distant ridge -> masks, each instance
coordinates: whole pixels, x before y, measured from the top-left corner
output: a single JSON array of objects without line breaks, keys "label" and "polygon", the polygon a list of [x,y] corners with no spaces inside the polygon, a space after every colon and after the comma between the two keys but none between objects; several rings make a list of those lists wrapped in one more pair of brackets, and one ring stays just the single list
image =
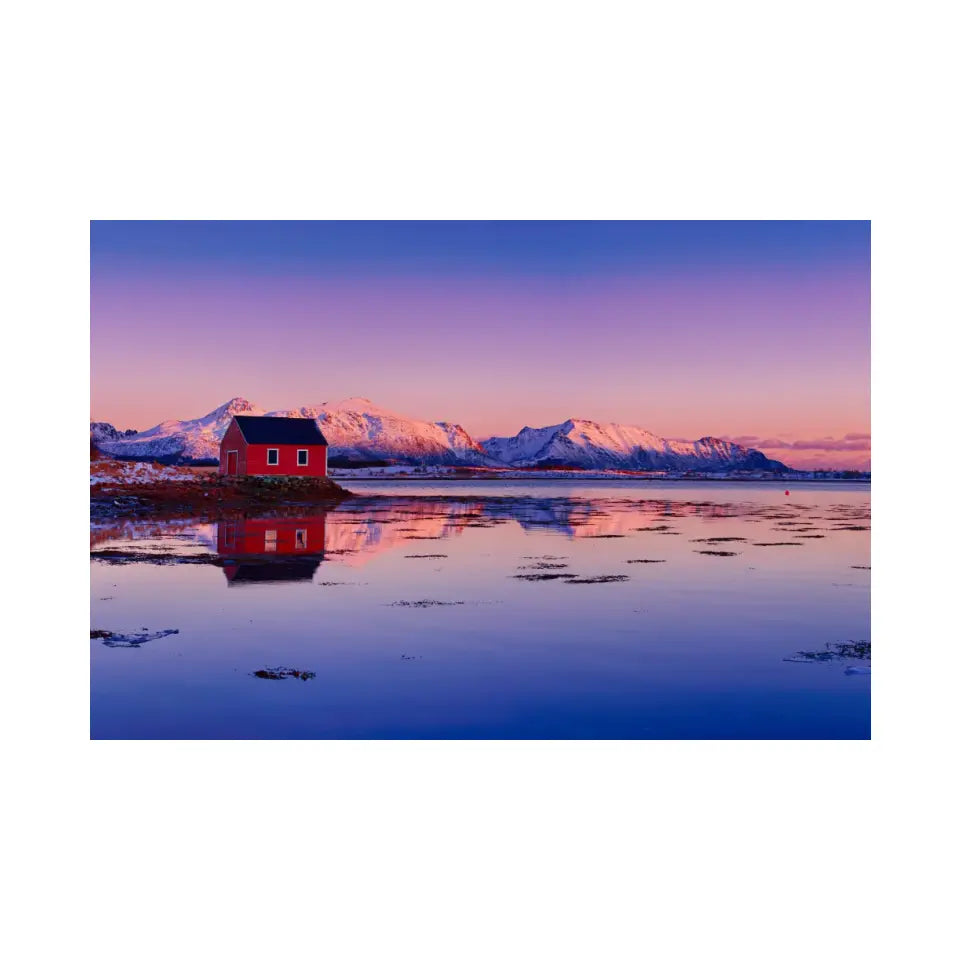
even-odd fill
[{"label": "distant ridge", "polygon": [[600,469],[700,470],[710,471],[736,469],[781,472],[789,469],[782,463],[769,459],[760,451],[708,436],[696,441],[667,440],[638,427],[570,418],[559,425],[537,428],[525,427],[514,437],[491,437],[483,443],[487,452],[502,462],[514,466],[565,466]]}]

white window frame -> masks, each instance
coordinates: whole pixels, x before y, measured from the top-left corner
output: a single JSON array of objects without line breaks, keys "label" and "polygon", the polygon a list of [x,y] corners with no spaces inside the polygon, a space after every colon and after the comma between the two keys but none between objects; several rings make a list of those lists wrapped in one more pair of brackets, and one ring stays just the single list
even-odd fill
[{"label": "white window frame", "polygon": [[[266,452],[267,456],[267,466],[279,466],[279,448],[267,448]],[[271,453],[276,454],[276,459],[273,463],[270,459]]]},{"label": "white window frame", "polygon": [[278,532],[276,529],[264,531],[264,552],[277,552]]},{"label": "white window frame", "polygon": [[296,529],[295,534],[295,549],[307,549],[307,529]]},{"label": "white window frame", "polygon": [[[297,467],[304,467],[309,466],[309,449],[297,449]],[[303,462],[300,461],[300,455],[303,454],[304,458]]]}]

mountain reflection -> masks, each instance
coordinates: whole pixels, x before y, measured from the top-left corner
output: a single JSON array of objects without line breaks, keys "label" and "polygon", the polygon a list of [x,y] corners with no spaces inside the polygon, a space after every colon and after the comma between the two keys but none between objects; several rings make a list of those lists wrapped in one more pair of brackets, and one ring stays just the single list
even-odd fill
[{"label": "mountain reflection", "polygon": [[[207,517],[186,516],[96,523],[91,526],[91,547],[96,558],[113,562],[209,562],[222,567],[229,584],[310,580],[323,560],[335,558],[341,563],[357,566],[386,551],[401,550],[429,553],[439,544],[422,543],[460,537],[469,530],[516,524],[527,532],[551,532],[568,539],[633,536],[642,533],[675,535],[671,521],[694,516],[705,519],[737,517],[752,518],[752,522],[781,524],[784,531],[822,529],[798,526],[810,508],[797,503],[770,504],[662,499],[508,496],[357,496],[330,509],[305,510],[301,505],[265,514]],[[867,518],[845,506],[820,507],[825,519],[848,521]]]}]

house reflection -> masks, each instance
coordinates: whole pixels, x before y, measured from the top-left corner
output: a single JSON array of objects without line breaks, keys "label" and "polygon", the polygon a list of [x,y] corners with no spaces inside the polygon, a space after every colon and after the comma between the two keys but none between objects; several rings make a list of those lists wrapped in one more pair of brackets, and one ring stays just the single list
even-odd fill
[{"label": "house reflection", "polygon": [[227,519],[219,521],[217,531],[217,551],[223,562],[223,569],[229,585],[248,583],[268,583],[311,580],[324,556],[325,542],[325,514],[295,517],[267,517]]}]

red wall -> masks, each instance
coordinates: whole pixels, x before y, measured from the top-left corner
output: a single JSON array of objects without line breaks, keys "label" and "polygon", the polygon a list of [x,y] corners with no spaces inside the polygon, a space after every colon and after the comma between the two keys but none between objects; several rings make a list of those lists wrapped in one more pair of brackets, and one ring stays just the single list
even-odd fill
[{"label": "red wall", "polygon": [[[300,476],[323,477],[327,475],[327,448],[322,446],[299,447],[295,445],[265,444],[251,444],[246,447],[245,471],[248,475],[271,476]],[[267,450],[272,447],[279,450],[279,464],[272,466],[267,464]],[[297,466],[297,449],[308,449],[308,466]]]},{"label": "red wall", "polygon": [[[247,444],[235,422],[231,422],[221,442],[219,472],[224,475],[227,471],[228,451],[236,449],[238,453],[238,475],[271,476],[298,476],[327,477],[327,446],[298,447],[297,445],[285,445]],[[279,449],[279,463],[275,465],[267,465],[267,449],[272,448]],[[297,449],[308,449],[308,466],[297,466]]]},{"label": "red wall", "polygon": [[219,471],[222,475],[227,473],[228,458],[227,457],[228,451],[236,449],[238,453],[238,475],[243,475],[246,471],[246,443],[238,426],[235,421],[231,422],[221,441]]}]

